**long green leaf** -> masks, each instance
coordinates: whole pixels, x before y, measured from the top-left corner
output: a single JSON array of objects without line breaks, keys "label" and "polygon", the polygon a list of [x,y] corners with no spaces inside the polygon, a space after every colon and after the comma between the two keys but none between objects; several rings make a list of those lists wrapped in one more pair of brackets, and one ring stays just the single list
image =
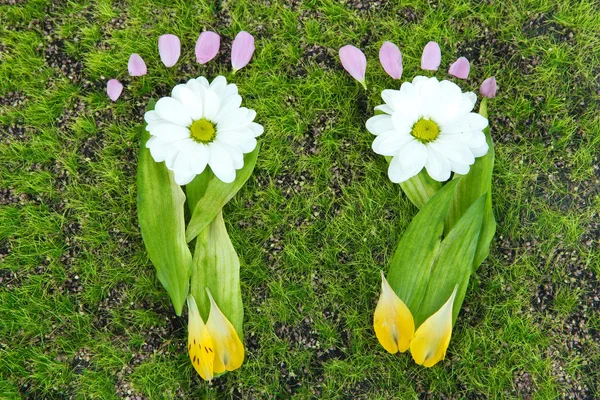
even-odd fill
[{"label": "long green leaf", "polygon": [[486,197],[485,192],[466,212],[441,243],[440,250],[432,268],[425,294],[417,312],[412,312],[417,327],[440,308],[449,298],[454,289],[455,285],[459,285],[453,308],[453,321],[455,321],[464,299],[472,269],[483,220]]},{"label": "long green leaf", "polygon": [[456,186],[460,180],[456,180],[445,185],[425,205],[413,219],[398,244],[397,249],[392,261],[387,279],[391,286],[412,312],[416,311],[425,293],[432,267],[438,253],[446,217],[448,212],[449,204],[453,196]]},{"label": "long green leaf", "polygon": [[210,303],[205,288],[209,289],[220,309],[233,325],[242,339],[243,309],[239,277],[239,260],[225,227],[222,212],[218,212],[216,216],[204,230],[197,237],[192,269],[191,292],[196,300],[202,317],[206,321],[209,315]]},{"label": "long green leaf", "polygon": [[198,176],[186,186],[192,216],[186,231],[186,239],[188,242],[192,240],[206,228],[227,203],[240,189],[248,179],[254,170],[259,150],[258,144],[256,149],[252,152],[245,155],[244,160],[244,165],[241,169],[237,171],[235,181],[229,184],[224,183],[220,180],[208,169],[202,174]]},{"label": "long green leaf", "polygon": [[169,294],[177,314],[180,315],[189,289],[189,280],[191,272],[192,257],[185,238],[185,231],[184,208],[185,196],[180,186],[175,183],[172,172],[167,169],[164,163],[155,162],[146,146],[149,134],[145,129],[142,135],[137,176],[137,202],[138,218],[143,240],[150,259],[156,269],[158,278]]},{"label": "long green leaf", "polygon": [[[484,156],[477,158],[475,162],[472,166],[468,174],[463,176],[455,174],[455,178],[460,177],[460,182],[457,187],[454,198],[451,204],[446,225],[445,232],[448,233],[469,208],[482,194],[487,193],[482,230],[473,264],[473,271],[477,269],[489,254],[490,245],[496,230],[496,222],[493,214],[492,203],[492,194],[491,185],[495,154],[493,143],[488,126],[484,131],[489,148],[488,153]],[[487,118],[487,99],[485,98],[481,101],[480,114]]]}]

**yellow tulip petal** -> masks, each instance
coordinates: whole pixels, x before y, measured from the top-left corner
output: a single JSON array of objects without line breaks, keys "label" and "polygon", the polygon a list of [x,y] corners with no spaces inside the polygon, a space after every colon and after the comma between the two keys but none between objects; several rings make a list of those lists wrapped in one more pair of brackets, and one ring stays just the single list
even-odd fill
[{"label": "yellow tulip petal", "polygon": [[435,313],[428,318],[417,330],[413,339],[410,344],[410,351],[415,362],[426,367],[431,367],[445,358],[446,352],[451,338],[452,330],[452,313],[454,300],[457,292],[458,286],[456,286],[452,294],[445,304]]},{"label": "yellow tulip petal", "polygon": [[374,330],[379,341],[386,351],[393,354],[399,351],[402,352],[406,351],[414,334],[414,320],[410,311],[403,301],[398,297],[385,278],[383,272],[381,273],[382,283],[382,290],[374,315]]},{"label": "yellow tulip petal", "polygon": [[213,340],[215,352],[214,367],[214,373],[220,373],[226,371],[231,371],[238,368],[242,365],[244,358],[244,347],[235,329],[231,323],[220,310],[207,288],[208,295],[211,303],[210,314],[206,326]]},{"label": "yellow tulip petal", "polygon": [[207,328],[202,319],[198,310],[194,297],[190,293],[187,297],[188,311],[188,352],[193,365],[198,374],[205,380],[211,381],[214,374],[214,370],[213,366],[215,358],[215,353],[212,339]]}]

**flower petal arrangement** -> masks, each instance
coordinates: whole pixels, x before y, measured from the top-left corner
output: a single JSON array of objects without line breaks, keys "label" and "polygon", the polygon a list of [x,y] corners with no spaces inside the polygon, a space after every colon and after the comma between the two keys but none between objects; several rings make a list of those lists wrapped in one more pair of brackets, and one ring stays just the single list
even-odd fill
[{"label": "flower petal arrangement", "polygon": [[399,90],[384,90],[381,95],[385,103],[374,108],[385,113],[370,118],[366,123],[367,130],[377,136],[374,141],[372,147],[377,154],[393,157],[388,170],[389,179],[395,183],[401,183],[413,177],[425,167],[430,177],[439,182],[449,180],[451,172],[467,174],[476,157],[484,156],[487,152],[488,148],[483,130],[489,125],[487,119],[472,111],[477,99],[473,92],[463,93],[458,85],[447,80],[440,82],[434,77],[417,76],[410,82],[404,82]]},{"label": "flower petal arrangement", "polygon": [[[366,120],[366,129],[376,136],[371,146],[374,152],[384,156],[389,164],[387,168],[389,179],[398,185],[419,210],[403,234],[394,254],[387,277],[381,272],[381,293],[373,317],[375,335],[382,346],[389,353],[410,351],[415,362],[426,367],[432,367],[444,359],[452,336],[452,330],[464,299],[470,277],[487,257],[496,226],[492,208],[491,179],[494,161],[494,152],[487,116],[487,99],[496,95],[496,83],[494,78],[486,80],[480,90],[484,98],[477,113],[473,111],[477,102],[475,92],[465,92],[454,82],[426,76],[418,76],[401,84],[400,89],[385,89],[380,93],[384,103],[375,107],[376,115]],[[380,50],[380,61],[384,69],[392,78],[398,79],[402,72],[401,52],[395,45],[385,41]],[[441,50],[437,43],[429,42],[423,51],[421,68],[428,71],[437,71],[441,63]],[[461,56],[449,69],[449,74],[460,79],[467,79],[470,71],[470,62]],[[344,68],[355,77],[353,71],[344,64]]]},{"label": "flower petal arrangement", "polygon": [[[141,140],[137,179],[138,192],[137,203],[138,218],[144,244],[150,260],[156,268],[158,278],[169,295],[177,315],[181,315],[186,302],[188,307],[188,353],[195,370],[204,379],[209,381],[219,374],[239,368],[245,359],[242,333],[243,311],[239,276],[240,262],[225,227],[222,208],[240,189],[251,175],[257,159],[259,147],[256,138],[264,132],[263,126],[255,122],[256,112],[243,106],[236,84],[228,82],[223,75],[210,80],[200,75],[174,87],[170,95],[151,102],[144,116],[146,124]],[[214,58],[220,49],[220,36],[213,32],[203,32],[197,40],[195,49],[197,62],[202,65]],[[160,60],[168,69],[177,63],[181,54],[181,43],[177,36],[168,33],[158,39]],[[233,66],[238,69],[246,65],[254,53],[254,39],[248,32],[242,32],[243,43],[233,44],[240,57]],[[149,71],[142,57],[134,53],[129,58],[128,71],[131,77],[143,76]],[[117,101],[124,87],[116,78],[107,82],[107,93],[112,101]],[[193,253],[188,243],[196,238]],[[186,221],[186,204],[190,217]]]},{"label": "flower petal arrangement", "polygon": [[146,144],[156,162],[164,162],[168,169],[174,172],[175,182],[180,185],[187,184],[209,167],[218,179],[226,183],[234,182],[237,169],[243,168],[243,155],[253,151],[257,145],[256,137],[263,133],[263,127],[253,121],[256,116],[256,112],[241,106],[242,99],[235,84],[228,84],[224,76],[218,76],[210,84],[206,78],[191,79],[185,84],[176,85],[170,97],[163,97],[157,101],[155,109],[146,113],[145,118],[151,137]]}]

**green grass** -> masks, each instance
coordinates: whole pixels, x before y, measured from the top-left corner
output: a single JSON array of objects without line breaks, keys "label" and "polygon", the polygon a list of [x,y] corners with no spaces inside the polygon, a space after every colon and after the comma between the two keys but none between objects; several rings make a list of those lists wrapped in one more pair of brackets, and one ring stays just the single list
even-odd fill
[{"label": "green grass", "polygon": [[[39,0],[0,6],[0,378],[0,398],[117,398],[127,391],[149,398],[203,397],[284,398],[551,398],[600,396],[600,320],[598,313],[600,290],[599,209],[600,99],[600,9],[593,0],[558,2],[548,0],[471,2],[465,0],[401,1],[368,12],[339,1],[309,1],[289,7],[278,1],[71,1],[55,2]],[[416,210],[386,176],[386,161],[369,150],[372,137],[363,127],[384,88],[396,86],[376,61],[380,44],[387,39],[400,45],[406,80],[419,73],[421,49],[429,40],[439,41],[444,59],[437,78],[444,79],[449,64],[462,54],[473,60],[470,80],[458,83],[466,90],[476,90],[482,79],[495,74],[501,90],[489,106],[492,134],[496,142],[494,194],[498,230],[490,256],[473,279],[445,361],[428,370],[414,364],[409,354],[389,355],[378,344],[372,329],[372,316],[379,289],[379,270],[386,270],[401,235]],[[206,384],[195,374],[186,355],[186,319],[176,317],[145,253],[137,223],[135,174],[142,113],[149,98],[166,95],[175,84],[204,73],[210,79],[222,73],[237,83],[247,106],[257,111],[257,121],[266,127],[254,176],[224,210],[227,227],[240,257],[247,355],[243,368]],[[232,77],[225,50],[205,67],[196,64],[192,46],[203,29],[218,31],[225,46],[242,28],[255,35],[257,50],[251,63]],[[340,66],[336,50],[349,42],[363,48],[369,61],[366,93]],[[182,58],[174,69],[161,65],[155,45],[158,35],[173,32],[182,38]],[[148,76],[129,78],[126,63],[131,52],[140,53],[148,65]],[[105,96],[105,80],[115,77],[126,84],[122,98],[114,104]],[[64,60],[81,63],[77,68],[60,68]]]}]

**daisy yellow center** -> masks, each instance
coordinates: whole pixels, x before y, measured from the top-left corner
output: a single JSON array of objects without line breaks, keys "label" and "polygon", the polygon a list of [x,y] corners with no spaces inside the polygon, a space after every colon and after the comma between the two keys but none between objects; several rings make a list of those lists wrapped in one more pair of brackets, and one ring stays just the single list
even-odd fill
[{"label": "daisy yellow center", "polygon": [[216,133],[215,127],[213,123],[204,118],[203,119],[197,120],[193,122],[190,128],[191,133],[191,137],[197,142],[202,143],[210,143],[215,139]]},{"label": "daisy yellow center", "polygon": [[412,136],[413,136],[422,142],[427,143],[432,141],[436,139],[439,135],[440,131],[438,125],[434,122],[430,120],[422,118],[417,122],[414,125],[411,132]]}]

